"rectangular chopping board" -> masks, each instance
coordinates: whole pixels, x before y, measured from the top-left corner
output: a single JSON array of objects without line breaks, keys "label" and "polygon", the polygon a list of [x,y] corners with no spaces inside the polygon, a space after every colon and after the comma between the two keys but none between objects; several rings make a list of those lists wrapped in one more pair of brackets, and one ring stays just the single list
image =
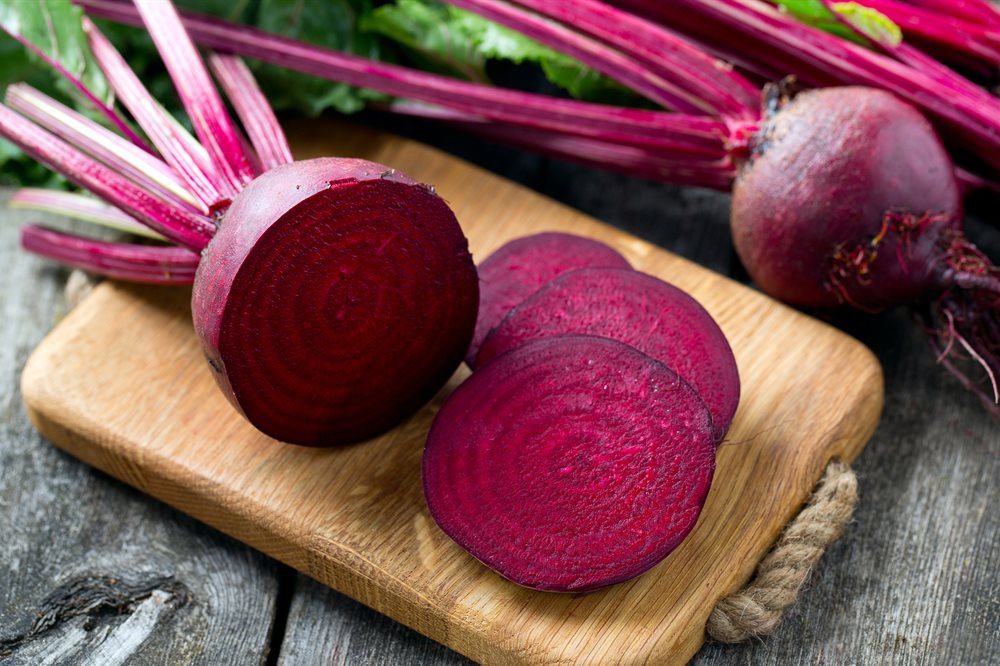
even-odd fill
[{"label": "rectangular chopping board", "polygon": [[873,432],[883,405],[880,364],[865,347],[845,334],[734,282],[471,165],[420,144],[362,128],[308,123],[292,127],[291,138],[299,159],[332,154],[362,157],[387,164],[435,186],[456,212],[478,260],[512,238],[549,229],[598,238],[619,250],[636,267],[693,293],[716,318],[733,345],[743,383],[743,398],[727,442],[720,448],[715,481],[695,531],[666,560],[633,581],[583,595],[535,592],[503,580],[452,543],[430,519],[421,492],[420,463],[425,435],[442,399],[468,374],[463,368],[427,407],[386,435],[362,445],[313,450],[281,444],[255,431],[232,408],[215,385],[192,330],[188,289],[143,287],[107,281],[59,324],[32,355],[21,379],[29,417],[45,437],[74,456],[244,542],[477,661],[492,664],[663,664],[687,662],[703,643],[706,620],[717,601],[740,587],[808,496],[830,459],[853,460]]}]

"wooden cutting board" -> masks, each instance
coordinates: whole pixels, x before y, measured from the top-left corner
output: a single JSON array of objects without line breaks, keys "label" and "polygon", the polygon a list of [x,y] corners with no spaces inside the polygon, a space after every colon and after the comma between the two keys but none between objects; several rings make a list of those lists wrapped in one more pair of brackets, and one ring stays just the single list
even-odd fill
[{"label": "wooden cutting board", "polygon": [[291,130],[299,158],[333,154],[359,156],[385,163],[435,185],[462,221],[476,257],[481,259],[508,239],[544,230],[567,231],[600,239],[620,250],[635,266],[689,290],[717,318],[733,345],[744,384],[743,399],[727,443],[720,449],[716,479],[697,528],[671,557],[638,579],[583,596],[526,591],[496,576],[449,540],[434,524],[425,507],[420,484],[420,461],[425,434],[443,396],[466,375],[463,369],[429,406],[387,435],[362,445],[322,450],[283,445],[255,432],[230,406],[216,387],[191,329],[189,290],[129,286],[108,281],[61,322],[33,354],[23,374],[23,392],[31,420],[49,440],[79,458],[476,660],[492,664],[686,663],[703,642],[706,619],[717,601],[741,586],[811,491],[830,458],[854,459],[874,430],[882,407],[882,373],[875,357],[856,340],[745,287],[504,180],[425,146],[361,128],[306,124]]}]

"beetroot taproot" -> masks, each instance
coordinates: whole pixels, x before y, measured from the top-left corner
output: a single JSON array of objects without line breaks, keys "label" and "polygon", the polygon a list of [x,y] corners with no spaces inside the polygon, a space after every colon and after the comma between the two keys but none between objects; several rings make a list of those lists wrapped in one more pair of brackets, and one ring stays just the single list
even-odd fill
[{"label": "beetroot taproot", "polygon": [[630,268],[629,263],[614,249],[595,240],[567,233],[547,232],[516,239],[505,244],[478,266],[480,285],[480,307],[473,340],[466,355],[466,363],[474,369],[479,348],[485,338],[510,310],[553,279],[570,270],[587,267]]},{"label": "beetroot taproot", "polygon": [[629,579],[648,570],[676,548],[696,524],[716,468],[711,414],[695,390],[663,364],[620,342],[589,336],[556,336],[526,344],[483,365],[445,401],[431,428],[423,458],[424,491],[431,514],[446,534],[486,565],[519,585],[549,591],[586,591]]},{"label": "beetroot taproot", "polygon": [[[801,306],[826,307],[849,305],[871,312],[897,305],[910,305],[926,329],[940,361],[968,388],[981,397],[988,409],[999,414],[997,377],[1000,373],[1000,270],[964,236],[961,197],[953,163],[930,123],[913,107],[890,94],[873,89],[847,87],[804,92],[776,106],[758,134],[751,157],[734,185],[731,223],[736,250],[751,276],[770,294]],[[982,380],[970,374],[977,365],[991,390],[984,390]]]},{"label": "beetroot taproot", "polygon": [[700,395],[712,412],[716,439],[721,440],[728,429],[739,403],[740,383],[738,371],[731,347],[717,323],[695,299],[680,289],[649,275],[630,270],[593,268],[575,270],[556,278],[512,310],[485,340],[480,350],[476,365],[481,366],[497,356],[533,340],[567,334],[582,334],[611,338],[629,345],[663,363],[687,381]]},{"label": "beetroot taproot", "polygon": [[385,430],[413,412],[437,391],[460,363],[474,325],[476,306],[476,278],[463,234],[446,204],[428,188],[382,165],[355,159],[322,158],[279,166],[253,180],[232,203],[220,229],[204,252],[194,281],[193,311],[195,325],[214,376],[228,397],[258,429],[281,440],[303,444],[327,444],[359,440]]}]

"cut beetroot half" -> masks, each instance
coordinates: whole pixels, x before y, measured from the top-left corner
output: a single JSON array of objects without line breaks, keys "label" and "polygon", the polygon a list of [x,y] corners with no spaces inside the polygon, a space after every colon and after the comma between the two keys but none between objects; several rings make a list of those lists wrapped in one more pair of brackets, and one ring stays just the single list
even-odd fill
[{"label": "cut beetroot half", "polygon": [[527,344],[481,367],[447,399],[432,425],[423,458],[424,490],[430,512],[444,532],[484,564],[521,586],[549,591],[586,591],[627,580],[648,570],[674,550],[694,527],[709,491],[716,461],[711,417],[703,401],[687,383],[661,363],[618,341],[588,336],[558,336]]},{"label": "cut beetroot half", "polygon": [[662,362],[686,380],[701,396],[712,412],[716,438],[720,441],[728,429],[739,402],[740,382],[735,359],[727,339],[715,321],[697,301],[685,292],[652,276],[630,270],[594,268],[577,270],[558,277],[512,310],[482,344],[477,361],[479,367],[498,355],[540,338],[566,334],[582,334],[606,337],[621,341]]},{"label": "cut beetroot half", "polygon": [[466,240],[450,208],[429,188],[383,165],[356,159],[323,158],[278,166],[255,179],[235,199],[196,272],[193,302],[194,322],[215,377],[228,398],[261,431],[281,441],[306,445],[327,445],[358,441],[386,431],[428,401],[459,365],[472,334],[477,308],[477,280]]},{"label": "cut beetroot half", "polygon": [[564,233],[546,232],[513,240],[502,246],[479,265],[480,293],[479,314],[472,343],[466,356],[466,363],[474,369],[479,348],[485,338],[510,310],[554,278],[571,270],[587,267],[600,267],[630,269],[630,265],[617,251],[602,243],[588,238]]}]

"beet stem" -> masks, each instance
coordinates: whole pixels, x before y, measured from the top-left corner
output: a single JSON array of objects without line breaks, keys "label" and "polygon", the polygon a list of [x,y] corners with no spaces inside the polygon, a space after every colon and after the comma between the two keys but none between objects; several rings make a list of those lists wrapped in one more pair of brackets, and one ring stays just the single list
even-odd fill
[{"label": "beet stem", "polygon": [[8,202],[10,208],[44,212],[89,222],[117,230],[161,241],[166,240],[163,236],[151,230],[120,210],[103,202],[85,195],[62,191],[37,188],[21,188],[15,192]]},{"label": "beet stem", "polygon": [[56,59],[50,56],[40,47],[16,32],[11,30],[0,22],[0,28],[55,70],[60,76],[74,87],[97,110],[134,145],[150,153],[153,152],[147,142],[134,132],[125,120],[110,106],[97,97],[83,82],[80,78],[69,71]]},{"label": "beet stem", "polygon": [[83,24],[93,54],[119,99],[130,112],[168,164],[175,169],[188,186],[190,193],[196,197],[200,204],[201,212],[208,213],[221,202],[230,199],[233,194],[224,182],[215,175],[206,151],[197,142],[150,94],[116,49],[90,20],[85,17]]},{"label": "beet stem", "polygon": [[109,130],[26,84],[19,83],[8,86],[5,100],[8,106],[73,146],[98,160],[152,193],[183,208],[196,212],[197,202],[171,168],[157,157],[135,146]]},{"label": "beet stem", "polygon": [[[707,80],[700,90],[690,90],[690,80],[683,76],[663,76],[659,68],[652,68],[616,47],[595,40],[557,21],[562,21],[539,3],[524,2],[513,3],[502,0],[449,0],[449,4],[474,12],[485,18],[520,32],[526,36],[556,49],[628,87],[652,101],[674,111],[720,117],[724,111],[712,98],[711,80]],[[537,13],[519,8],[517,4],[528,6]]]},{"label": "beet stem", "polygon": [[236,111],[260,160],[263,169],[267,170],[293,161],[292,153],[284,133],[274,113],[249,68],[241,58],[230,55],[210,54],[209,63],[216,77]]},{"label": "beet stem", "polygon": [[214,233],[214,224],[207,218],[177,207],[145,190],[116,172],[94,160],[5,106],[0,104],[0,135],[15,144],[31,157],[63,175],[71,182],[90,191],[129,214],[172,241],[198,251],[204,248]]},{"label": "beet stem", "polygon": [[517,4],[527,7],[582,34],[602,42],[618,50],[661,78],[698,97],[711,106],[710,113],[716,117],[749,119],[756,120],[759,116],[760,89],[726,64],[709,55],[702,49],[676,34],[662,28],[654,23],[596,0],[576,0],[570,3],[559,0],[512,0]]},{"label": "beet stem", "polygon": [[[726,123],[711,118],[676,114],[560,99],[544,95],[486,86],[388,64],[285,38],[242,25],[184,12],[183,21],[191,37],[203,45],[219,50],[238,54],[323,78],[377,90],[386,94],[438,104],[464,112],[521,126],[552,130],[649,148],[662,147],[671,151],[685,149],[725,157],[725,142],[729,132]],[[133,25],[140,23],[133,7],[115,0],[79,0],[79,4],[95,16]]]},{"label": "beet stem", "polygon": [[233,196],[252,180],[255,174],[243,149],[234,124],[193,43],[184,28],[172,2],[163,0],[133,0],[135,5],[167,69],[201,143],[207,150],[216,173],[222,176],[229,185],[228,195]]},{"label": "beet stem", "polygon": [[520,128],[493,122],[481,117],[437,106],[403,100],[398,100],[387,104],[373,103],[371,108],[393,113],[448,122],[451,126],[516,147],[567,160],[651,179],[683,185],[709,188],[729,193],[736,171],[733,160],[729,156],[701,158],[680,153],[669,154],[614,142],[531,128]]},{"label": "beet stem", "polygon": [[28,251],[80,269],[114,278],[153,284],[192,284],[200,256],[183,248],[141,245],[103,241],[84,238],[30,224],[22,230],[22,246]]}]

